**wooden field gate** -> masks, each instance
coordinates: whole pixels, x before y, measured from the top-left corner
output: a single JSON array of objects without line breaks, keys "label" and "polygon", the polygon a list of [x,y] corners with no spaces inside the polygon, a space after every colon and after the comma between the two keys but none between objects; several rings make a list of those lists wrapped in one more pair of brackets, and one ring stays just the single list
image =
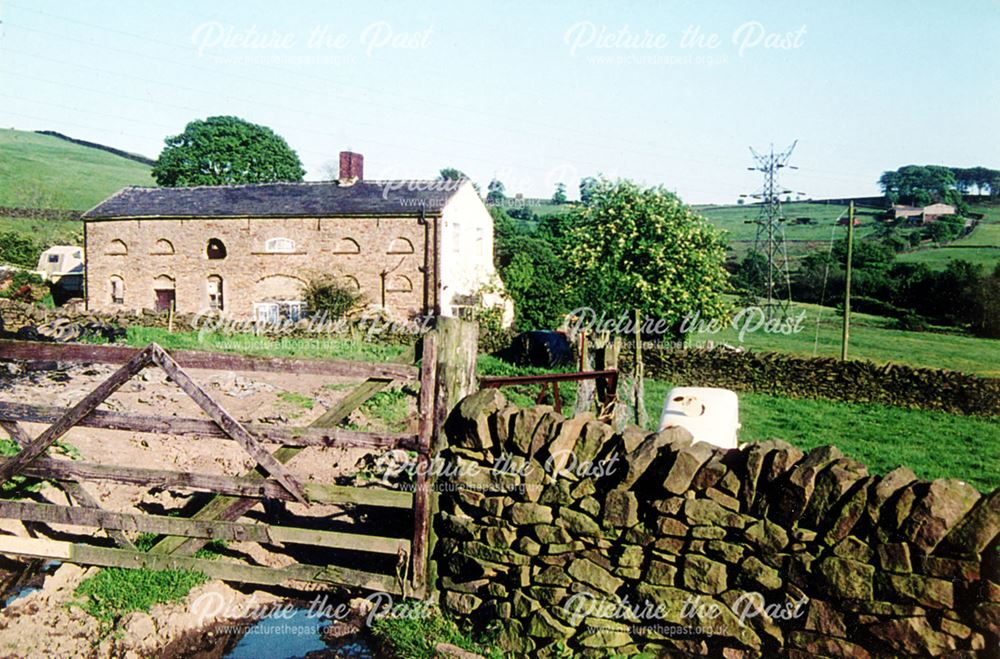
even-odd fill
[{"label": "wooden field gate", "polygon": [[[18,476],[51,481],[76,505],[63,505],[0,497],[0,516],[32,523],[54,523],[104,529],[117,547],[102,538],[92,542],[0,534],[0,554],[61,560],[85,565],[199,570],[212,578],[271,585],[293,581],[342,586],[416,597],[428,596],[428,560],[433,500],[425,467],[417,469],[412,491],[382,487],[359,487],[301,481],[288,463],[307,447],[362,447],[373,451],[399,449],[415,452],[418,465],[427,466],[438,429],[446,413],[436,401],[449,387],[437,381],[437,371],[452,371],[440,364],[435,330],[419,342],[420,366],[414,348],[392,363],[378,363],[258,357],[196,351],[167,351],[153,343],[142,349],[113,346],[0,341],[0,361],[25,361],[28,369],[45,367],[38,362],[109,363],[120,367],[71,408],[3,402],[0,390],[0,425],[18,446],[18,453],[0,461],[0,486]],[[185,369],[206,369],[249,372],[292,372],[365,380],[307,428],[237,422]],[[240,477],[88,462],[47,456],[46,451],[73,427],[108,429],[172,435],[190,442],[201,436],[231,440],[254,460],[256,467]],[[412,509],[413,533],[395,537],[240,521],[257,503],[270,500],[356,506],[399,516]],[[100,403],[148,366],[158,366],[211,420],[127,414],[98,409]],[[107,511],[82,485],[89,480],[212,493],[212,498],[189,517]],[[395,381],[418,384],[418,433],[365,432],[338,428],[354,410]],[[284,544],[353,553],[348,566],[297,563],[284,568],[195,556],[196,551],[213,540]],[[158,534],[158,541],[147,551],[138,550],[125,532]],[[374,553],[395,566],[388,573],[365,570]],[[39,435],[30,437],[24,423],[47,425]]]}]

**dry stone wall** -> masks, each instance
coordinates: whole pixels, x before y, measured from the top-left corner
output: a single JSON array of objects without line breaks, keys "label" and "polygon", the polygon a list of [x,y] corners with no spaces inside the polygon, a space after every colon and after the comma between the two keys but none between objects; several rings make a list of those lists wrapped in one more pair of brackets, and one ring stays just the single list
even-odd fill
[{"label": "dry stone wall", "polygon": [[587,657],[647,652],[654,656],[808,656],[861,657],[926,655],[977,656],[996,648],[1000,637],[1000,579],[997,548],[1000,525],[1000,489],[986,495],[957,480],[920,481],[905,467],[877,477],[832,446],[804,452],[779,440],[728,450],[692,442],[689,434],[678,427],[650,435],[634,427],[619,433],[589,414],[567,419],[545,406],[523,409],[508,404],[501,393],[491,388],[466,398],[446,422],[448,441],[436,487],[440,491],[436,551],[442,604],[453,613],[480,623],[503,619],[502,645],[521,656],[559,656],[567,651]]}]

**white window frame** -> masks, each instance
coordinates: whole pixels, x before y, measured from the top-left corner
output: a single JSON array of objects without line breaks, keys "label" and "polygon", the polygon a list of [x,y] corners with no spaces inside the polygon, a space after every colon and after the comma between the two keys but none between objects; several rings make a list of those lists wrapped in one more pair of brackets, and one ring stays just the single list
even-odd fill
[{"label": "white window frame", "polygon": [[209,276],[206,280],[206,290],[209,302],[209,308],[212,310],[222,311],[224,307],[223,290],[224,284],[220,276]]},{"label": "white window frame", "polygon": [[124,280],[118,276],[110,278],[111,289],[112,304],[119,305],[124,304]]},{"label": "white window frame", "polygon": [[296,244],[294,240],[283,237],[276,237],[265,240],[265,252],[270,253],[294,253],[296,250]]},{"label": "white window frame", "polygon": [[306,308],[305,302],[298,300],[279,300],[268,302],[258,302],[253,304],[253,313],[255,322],[260,322],[276,324],[282,320],[287,320],[291,322],[296,322],[305,316]]},{"label": "white window frame", "polygon": [[255,322],[272,323],[276,324],[279,318],[279,307],[277,303],[272,302],[253,303],[253,313]]},{"label": "white window frame", "polygon": [[287,319],[292,322],[296,322],[304,317],[305,313],[305,302],[296,300],[279,301],[279,315]]}]

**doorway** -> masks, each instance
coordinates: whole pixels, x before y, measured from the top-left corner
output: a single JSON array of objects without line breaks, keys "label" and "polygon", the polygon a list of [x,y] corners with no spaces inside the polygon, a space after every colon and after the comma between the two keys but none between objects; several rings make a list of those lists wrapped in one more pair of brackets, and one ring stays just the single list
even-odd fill
[{"label": "doorway", "polygon": [[175,306],[175,290],[172,289],[168,290],[159,289],[154,291],[156,295],[156,311],[168,311]]}]

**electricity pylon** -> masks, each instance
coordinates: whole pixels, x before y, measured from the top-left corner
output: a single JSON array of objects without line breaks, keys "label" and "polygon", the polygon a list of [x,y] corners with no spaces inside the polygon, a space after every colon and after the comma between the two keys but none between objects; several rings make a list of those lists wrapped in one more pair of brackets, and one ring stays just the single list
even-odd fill
[{"label": "electricity pylon", "polygon": [[747,196],[759,200],[760,205],[757,219],[748,221],[757,225],[753,250],[764,257],[766,264],[754,273],[754,297],[763,310],[767,320],[787,318],[791,298],[791,288],[784,228],[785,219],[782,212],[780,196],[793,191],[780,188],[778,180],[778,171],[783,168],[798,169],[787,164],[798,140],[783,152],[775,153],[773,143],[767,153],[759,153],[750,147],[756,165],[747,169],[763,173],[764,179],[762,188],[757,192]]}]

